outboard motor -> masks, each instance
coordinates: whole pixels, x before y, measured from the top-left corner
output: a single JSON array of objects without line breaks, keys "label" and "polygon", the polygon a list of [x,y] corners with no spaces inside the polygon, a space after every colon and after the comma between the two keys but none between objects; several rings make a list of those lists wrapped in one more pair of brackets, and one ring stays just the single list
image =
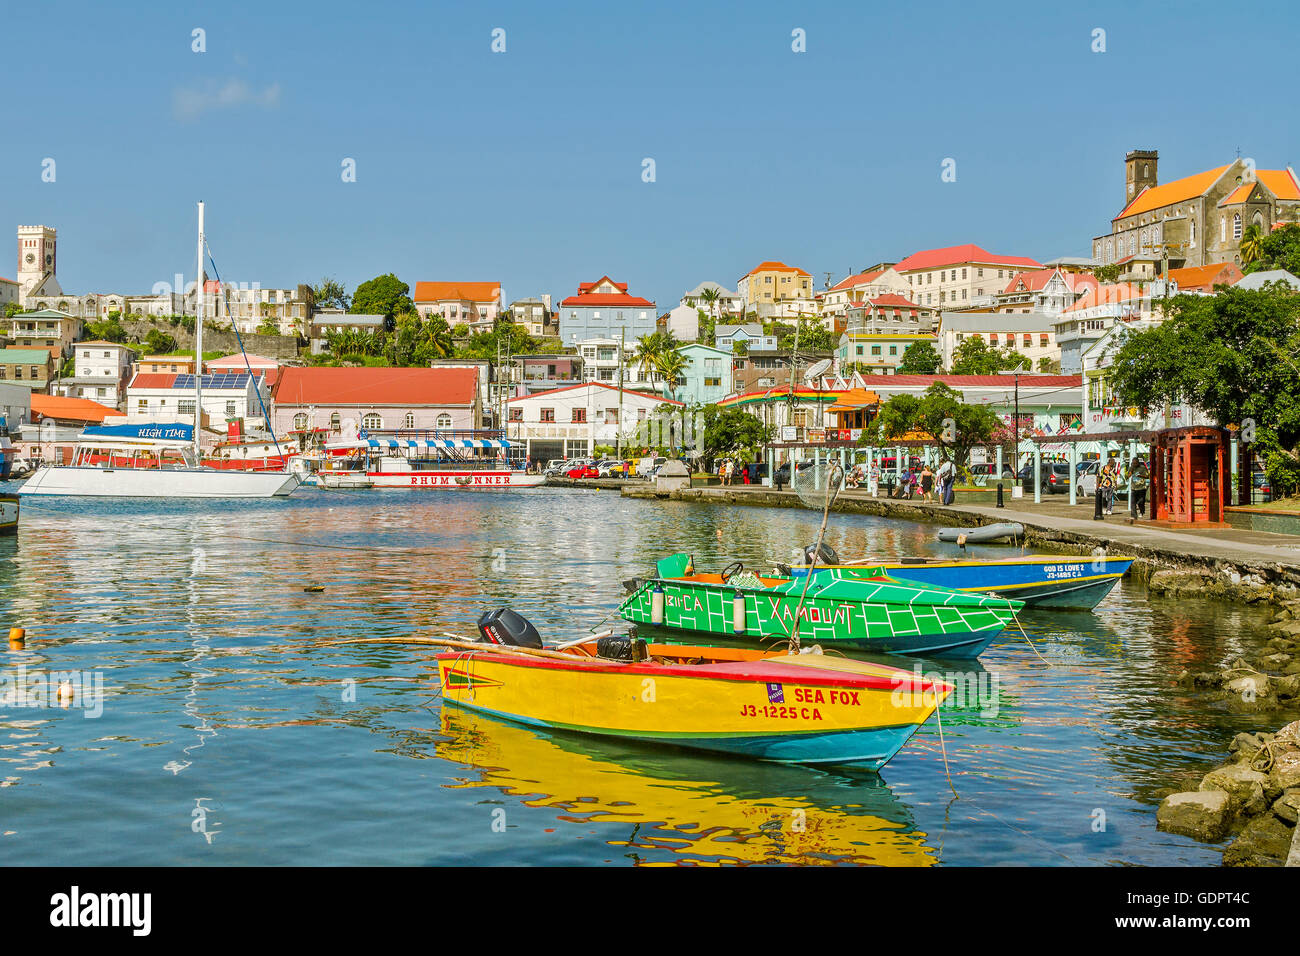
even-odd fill
[{"label": "outboard motor", "polygon": [[509,608],[505,607],[482,613],[476,624],[485,643],[543,649],[543,642],[536,628],[521,615]]},{"label": "outboard motor", "polygon": [[828,566],[841,564],[840,559],[836,551],[827,544],[823,542],[818,549],[815,545],[808,545],[805,549],[805,564],[810,566],[813,562],[814,552],[816,552],[817,560],[819,564]]}]

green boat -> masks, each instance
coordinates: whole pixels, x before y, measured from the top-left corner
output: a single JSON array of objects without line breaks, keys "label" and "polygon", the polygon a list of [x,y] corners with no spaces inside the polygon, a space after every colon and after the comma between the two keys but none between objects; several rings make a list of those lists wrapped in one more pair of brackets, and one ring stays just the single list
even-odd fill
[{"label": "green boat", "polygon": [[849,571],[834,567],[817,570],[800,607],[806,576],[758,576],[736,561],[720,574],[695,572],[690,555],[683,552],[658,561],[655,577],[626,582],[630,594],[619,606],[621,618],[635,623],[730,639],[769,641],[790,638],[797,611],[799,641],[897,654],[976,658],[1016,615],[1023,602],[935,586],[897,580],[880,567],[874,574],[859,566]]}]

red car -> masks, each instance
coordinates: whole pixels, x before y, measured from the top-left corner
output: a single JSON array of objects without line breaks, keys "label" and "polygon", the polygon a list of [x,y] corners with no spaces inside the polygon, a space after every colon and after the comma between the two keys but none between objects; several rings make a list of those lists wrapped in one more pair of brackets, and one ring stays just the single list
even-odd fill
[{"label": "red car", "polygon": [[569,470],[565,476],[571,479],[594,478],[598,477],[598,473],[597,469],[591,466],[583,466]]}]

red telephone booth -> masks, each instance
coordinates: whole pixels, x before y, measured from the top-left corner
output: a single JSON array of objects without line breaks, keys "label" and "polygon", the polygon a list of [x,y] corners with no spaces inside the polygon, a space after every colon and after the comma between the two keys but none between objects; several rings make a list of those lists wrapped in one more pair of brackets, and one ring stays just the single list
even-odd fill
[{"label": "red telephone booth", "polygon": [[1151,492],[1149,507],[1151,519],[1172,524],[1204,527],[1224,524],[1224,488],[1229,485],[1229,436],[1226,430],[1212,426],[1189,426],[1158,431],[1151,444],[1150,466]]}]

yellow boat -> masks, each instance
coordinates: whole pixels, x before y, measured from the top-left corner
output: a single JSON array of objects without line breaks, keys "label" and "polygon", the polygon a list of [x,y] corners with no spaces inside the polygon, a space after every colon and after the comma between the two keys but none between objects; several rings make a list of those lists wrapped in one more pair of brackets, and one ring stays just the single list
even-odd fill
[{"label": "yellow boat", "polygon": [[658,644],[604,637],[573,643],[556,650],[505,643],[470,644],[438,655],[439,676],[446,702],[529,725],[699,749],[786,763],[852,766],[878,770],[895,754],[954,689],[949,684],[880,664],[814,653],[796,654],[747,649]]}]

